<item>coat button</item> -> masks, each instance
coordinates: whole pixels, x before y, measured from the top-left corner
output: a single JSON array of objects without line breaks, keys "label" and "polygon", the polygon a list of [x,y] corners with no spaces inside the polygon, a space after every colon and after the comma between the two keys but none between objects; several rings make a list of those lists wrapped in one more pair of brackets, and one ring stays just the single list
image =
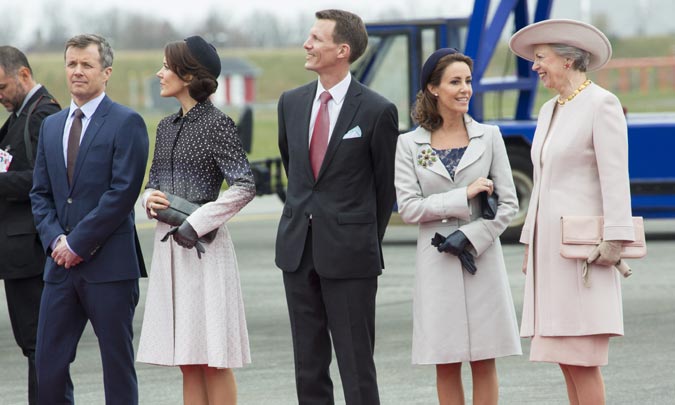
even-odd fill
[{"label": "coat button", "polygon": [[67,201],[68,204],[72,204],[73,201],[72,198],[68,198]]}]

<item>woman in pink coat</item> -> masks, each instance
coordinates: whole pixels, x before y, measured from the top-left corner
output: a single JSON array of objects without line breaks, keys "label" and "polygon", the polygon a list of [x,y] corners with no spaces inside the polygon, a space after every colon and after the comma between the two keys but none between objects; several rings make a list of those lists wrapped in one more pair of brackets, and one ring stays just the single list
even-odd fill
[{"label": "woman in pink coat", "polygon": [[[600,69],[611,58],[611,45],[605,35],[593,26],[572,20],[547,20],[526,27],[515,33],[510,42],[511,50],[520,57],[534,62],[532,69],[538,74],[545,87],[556,91],[556,96],[544,104],[540,110],[531,153],[534,170],[534,186],[521,238],[526,247],[523,270],[526,274],[525,292],[521,330],[521,337],[532,337],[529,360],[558,363],[564,375],[570,404],[604,404],[605,396],[603,379],[599,367],[608,364],[609,337],[623,335],[622,305],[619,273],[611,266],[619,260],[622,241],[632,241],[634,237],[631,215],[628,169],[627,128],[621,105],[617,97],[589,80],[585,72]],[[590,279],[585,282],[582,267],[584,260],[568,259],[560,255],[561,236],[560,221],[564,215],[583,216],[604,216],[603,240],[596,250],[600,257],[589,266]]]}]

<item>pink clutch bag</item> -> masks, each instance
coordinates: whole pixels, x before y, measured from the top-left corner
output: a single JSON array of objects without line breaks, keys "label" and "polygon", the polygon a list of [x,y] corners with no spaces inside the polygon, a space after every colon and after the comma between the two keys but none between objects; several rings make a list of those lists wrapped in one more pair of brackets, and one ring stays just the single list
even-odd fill
[{"label": "pink clutch bag", "polygon": [[[603,216],[562,216],[561,221],[562,242],[561,244],[560,253],[563,257],[573,259],[587,259],[596,246],[602,241],[603,229]],[[621,258],[641,258],[645,256],[647,252],[645,238],[643,219],[642,217],[632,217],[635,234],[635,241],[624,243],[621,254]]]}]

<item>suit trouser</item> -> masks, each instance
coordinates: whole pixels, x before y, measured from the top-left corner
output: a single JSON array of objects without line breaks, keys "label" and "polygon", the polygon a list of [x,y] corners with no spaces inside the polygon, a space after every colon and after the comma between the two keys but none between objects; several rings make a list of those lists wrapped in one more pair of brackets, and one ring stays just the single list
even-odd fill
[{"label": "suit trouser", "polygon": [[134,405],[138,403],[137,379],[134,364],[133,335],[132,323],[135,310],[139,297],[138,279],[99,283],[90,283],[84,280],[76,268],[69,270],[67,277],[60,283],[45,282],[40,311],[36,357],[39,404],[74,404],[73,387],[69,367],[75,358],[77,346],[86,325],[89,320],[98,339],[101,355],[106,404]]},{"label": "suit trouser", "polygon": [[299,268],[294,272],[284,272],[283,276],[292,332],[295,365],[296,387],[299,404],[315,405],[334,404],[333,387],[329,372],[332,355],[331,340],[335,349],[346,405],[378,405],[379,401],[375,366],[373,358],[375,335],[375,299],[377,288],[377,277],[357,279],[327,279],[320,276],[314,268],[311,240],[312,234],[310,227]]},{"label": "suit trouser", "polygon": [[40,303],[43,286],[42,274],[33,277],[17,279],[10,279],[4,280],[5,290],[10,320],[16,342],[28,360],[28,403],[31,405],[37,404],[37,380],[35,366],[35,359],[36,341]]}]

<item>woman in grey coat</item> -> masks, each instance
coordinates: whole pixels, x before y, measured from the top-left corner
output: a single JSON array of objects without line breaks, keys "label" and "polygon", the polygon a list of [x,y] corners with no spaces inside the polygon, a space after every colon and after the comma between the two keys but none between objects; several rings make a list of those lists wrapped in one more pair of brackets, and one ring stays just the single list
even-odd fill
[{"label": "woman in grey coat", "polygon": [[[397,149],[395,182],[400,216],[405,222],[419,224],[413,315],[413,364],[436,364],[438,398],[441,404],[464,404],[464,396],[461,378],[461,362],[469,361],[472,369],[474,403],[496,404],[498,400],[498,386],[495,358],[521,354],[516,318],[499,238],[519,208],[504,143],[497,127],[480,124],[467,115],[469,101],[472,94],[471,80],[472,60],[453,49],[445,48],[433,53],[424,64],[421,85],[413,115],[420,127],[399,137]],[[496,217],[490,220],[482,218],[479,197],[482,192],[498,195]],[[430,243],[437,233],[448,239],[436,240],[437,248]]]}]

